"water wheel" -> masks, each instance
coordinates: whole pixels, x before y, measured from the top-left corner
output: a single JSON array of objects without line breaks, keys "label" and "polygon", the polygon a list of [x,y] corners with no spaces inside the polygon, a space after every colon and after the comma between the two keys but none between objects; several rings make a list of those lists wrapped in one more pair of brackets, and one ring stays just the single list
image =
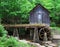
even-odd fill
[{"label": "water wheel", "polygon": [[43,27],[41,28],[40,28],[38,32],[39,32],[39,38],[41,41],[45,41],[48,40],[46,41],[51,40],[51,34],[50,29],[46,28],[47,27]]}]

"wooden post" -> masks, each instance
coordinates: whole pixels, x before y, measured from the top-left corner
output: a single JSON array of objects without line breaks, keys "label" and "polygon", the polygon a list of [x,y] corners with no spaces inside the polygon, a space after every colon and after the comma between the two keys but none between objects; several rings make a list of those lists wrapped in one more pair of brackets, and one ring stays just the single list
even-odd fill
[{"label": "wooden post", "polygon": [[33,37],[33,32],[34,31],[30,30],[30,37],[31,41]]},{"label": "wooden post", "polygon": [[13,36],[17,39],[19,39],[19,36],[17,28],[14,28]]},{"label": "wooden post", "polygon": [[33,41],[35,42],[39,42],[39,40],[38,29],[36,26],[34,29],[34,36]]}]

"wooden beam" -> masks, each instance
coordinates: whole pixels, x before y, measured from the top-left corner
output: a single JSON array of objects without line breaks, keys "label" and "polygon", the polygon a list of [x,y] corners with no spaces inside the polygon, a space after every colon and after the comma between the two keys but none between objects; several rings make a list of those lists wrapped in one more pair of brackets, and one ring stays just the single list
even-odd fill
[{"label": "wooden beam", "polygon": [[13,32],[13,36],[17,39],[19,39],[19,35],[18,30],[16,27]]},{"label": "wooden beam", "polygon": [[35,27],[34,30],[34,34],[33,41],[35,42],[39,42],[39,37],[38,32],[38,28]]},{"label": "wooden beam", "polygon": [[48,26],[45,24],[14,24],[16,25],[10,24],[3,24],[4,27],[41,27]]}]

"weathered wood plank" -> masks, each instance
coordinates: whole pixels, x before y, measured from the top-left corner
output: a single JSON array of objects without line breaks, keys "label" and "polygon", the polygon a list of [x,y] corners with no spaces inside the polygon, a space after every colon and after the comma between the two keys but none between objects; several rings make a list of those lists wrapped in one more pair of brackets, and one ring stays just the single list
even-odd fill
[{"label": "weathered wood plank", "polygon": [[17,39],[19,39],[19,35],[18,30],[19,29],[15,28],[13,34],[13,36]]},{"label": "weathered wood plank", "polygon": [[4,27],[40,27],[49,26],[45,24],[14,24],[16,25],[10,24],[6,24],[8,25],[4,24]]},{"label": "weathered wood plank", "polygon": [[38,28],[35,27],[34,30],[34,34],[33,41],[35,42],[39,42],[39,37],[38,32]]}]

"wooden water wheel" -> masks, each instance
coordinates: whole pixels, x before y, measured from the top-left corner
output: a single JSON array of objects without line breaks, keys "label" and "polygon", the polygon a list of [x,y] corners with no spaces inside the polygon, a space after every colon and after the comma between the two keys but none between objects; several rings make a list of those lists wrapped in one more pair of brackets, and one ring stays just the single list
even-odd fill
[{"label": "wooden water wheel", "polygon": [[51,34],[50,29],[47,28],[47,27],[44,27],[40,28],[38,32],[39,32],[39,39],[42,41],[47,41],[51,40]]}]

